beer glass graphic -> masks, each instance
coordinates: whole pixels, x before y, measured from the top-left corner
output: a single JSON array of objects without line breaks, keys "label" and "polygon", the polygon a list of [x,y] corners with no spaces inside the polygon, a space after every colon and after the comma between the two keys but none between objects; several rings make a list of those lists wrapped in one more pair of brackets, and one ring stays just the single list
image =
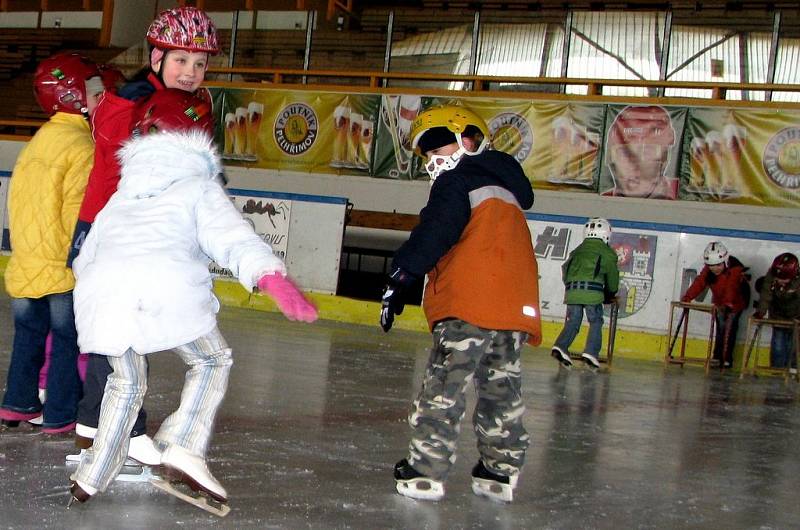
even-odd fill
[{"label": "beer glass graphic", "polygon": [[256,102],[250,102],[247,109],[246,140],[245,156],[247,160],[253,161],[257,160],[257,148],[260,129],[263,117],[264,105]]},{"label": "beer glass graphic", "polygon": [[722,135],[716,131],[709,131],[706,135],[705,139],[708,154],[707,158],[708,162],[708,170],[705,175],[706,177],[706,186],[711,190],[718,191],[722,185],[722,177],[721,173],[723,169],[724,148]]},{"label": "beer glass graphic", "polygon": [[359,169],[368,169],[373,138],[374,125],[373,121],[367,120],[362,120],[361,135],[360,134],[361,157],[358,164]]},{"label": "beer glass graphic", "polygon": [[363,116],[359,113],[355,113],[351,112],[350,117],[350,133],[348,136],[348,152],[347,163],[348,167],[358,167],[361,150],[361,143],[360,139],[362,128],[362,124]]},{"label": "beer glass graphic", "polygon": [[730,123],[724,126],[722,133],[724,144],[724,155],[721,177],[722,188],[731,193],[739,193],[739,186],[738,184],[741,180],[741,162],[744,146],[746,139],[746,129],[734,124]]},{"label": "beer glass graphic", "polygon": [[235,112],[235,116],[236,120],[234,130],[234,152],[235,158],[243,159],[244,157],[247,146],[247,109],[243,107],[238,107]]},{"label": "beer glass graphic", "polygon": [[573,134],[573,127],[570,119],[563,116],[553,119],[552,130],[552,151],[553,155],[550,175],[548,181],[552,183],[561,183],[567,181],[569,176],[568,171],[568,167],[571,155],[571,142]]},{"label": "beer glass graphic", "polygon": [[235,131],[236,120],[235,113],[230,112],[225,114],[224,125],[224,143],[223,156],[229,159],[234,152],[235,140],[234,129]]},{"label": "beer glass graphic", "polygon": [[707,145],[704,139],[699,137],[692,138],[690,146],[691,159],[690,168],[690,185],[695,188],[703,188],[705,185],[705,176],[708,166],[708,152]]},{"label": "beer glass graphic", "polygon": [[350,108],[344,105],[335,107],[334,116],[334,135],[332,157],[330,164],[331,167],[346,167],[348,148],[348,138],[350,131]]}]

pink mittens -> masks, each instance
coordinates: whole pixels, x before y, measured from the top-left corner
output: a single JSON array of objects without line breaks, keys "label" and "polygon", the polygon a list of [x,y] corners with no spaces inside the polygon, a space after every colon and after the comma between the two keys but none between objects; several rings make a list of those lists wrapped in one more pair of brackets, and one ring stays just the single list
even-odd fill
[{"label": "pink mittens", "polygon": [[276,303],[281,312],[290,320],[297,320],[305,322],[314,322],[318,317],[317,309],[304,296],[301,292],[288,277],[285,277],[278,273],[273,273],[264,275],[258,280],[257,285],[259,291],[267,293]]}]

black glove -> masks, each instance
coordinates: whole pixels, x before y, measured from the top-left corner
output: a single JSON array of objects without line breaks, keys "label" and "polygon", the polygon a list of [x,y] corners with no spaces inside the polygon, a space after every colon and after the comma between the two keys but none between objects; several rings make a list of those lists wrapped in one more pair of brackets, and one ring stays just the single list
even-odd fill
[{"label": "black glove", "polygon": [[616,292],[612,292],[605,290],[604,291],[604,304],[611,304],[615,302],[616,302]]},{"label": "black glove", "polygon": [[388,282],[384,289],[381,302],[380,325],[384,332],[388,332],[391,328],[393,324],[395,316],[403,313],[405,302],[405,290],[415,281],[414,277],[407,273],[401,269],[396,269],[390,274]]},{"label": "black glove", "polygon": [[92,226],[92,223],[78,219],[73,236],[72,242],[66,262],[67,267],[71,268],[74,260],[78,255],[81,247]]}]

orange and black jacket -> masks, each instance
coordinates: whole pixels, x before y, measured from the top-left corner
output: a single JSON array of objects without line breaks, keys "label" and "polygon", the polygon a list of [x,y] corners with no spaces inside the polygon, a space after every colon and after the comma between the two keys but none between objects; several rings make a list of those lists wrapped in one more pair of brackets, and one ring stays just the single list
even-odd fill
[{"label": "orange and black jacket", "polygon": [[485,329],[522,331],[528,333],[531,345],[541,342],[538,284],[538,269],[531,238],[524,212],[533,205],[533,190],[519,163],[513,157],[498,151],[486,151],[476,156],[464,155],[455,168],[440,175],[432,186],[428,202],[420,213],[420,222],[413,230],[408,240],[395,253],[393,268],[402,270],[417,278],[428,275],[423,301],[424,310],[431,330],[437,321],[455,318]]}]

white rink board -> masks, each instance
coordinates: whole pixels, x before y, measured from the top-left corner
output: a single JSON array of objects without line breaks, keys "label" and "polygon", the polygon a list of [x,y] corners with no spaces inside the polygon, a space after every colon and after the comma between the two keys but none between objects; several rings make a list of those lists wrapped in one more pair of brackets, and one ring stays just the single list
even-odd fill
[{"label": "white rink board", "polygon": [[[722,241],[734,256],[750,268],[752,300],[757,300],[758,296],[753,287],[756,279],[765,274],[775,256],[783,252],[792,252],[800,256],[800,237],[784,234],[701,228],[688,226],[623,221],[610,219],[613,229],[610,243],[621,258],[620,295],[622,299],[619,315],[619,328],[665,334],[668,328],[670,301],[679,300],[694,270],[698,274],[702,268],[702,252],[709,241]],[[582,242],[584,218],[527,213],[527,218],[538,260],[540,279],[540,300],[543,317],[558,321],[565,316],[564,291],[561,268],[569,253]],[[708,336],[708,315],[697,313],[690,318],[689,334],[696,337]],[[744,333],[746,318],[752,311],[751,307],[742,318],[739,332]],[[698,302],[710,303],[711,295],[709,290]]]}]

